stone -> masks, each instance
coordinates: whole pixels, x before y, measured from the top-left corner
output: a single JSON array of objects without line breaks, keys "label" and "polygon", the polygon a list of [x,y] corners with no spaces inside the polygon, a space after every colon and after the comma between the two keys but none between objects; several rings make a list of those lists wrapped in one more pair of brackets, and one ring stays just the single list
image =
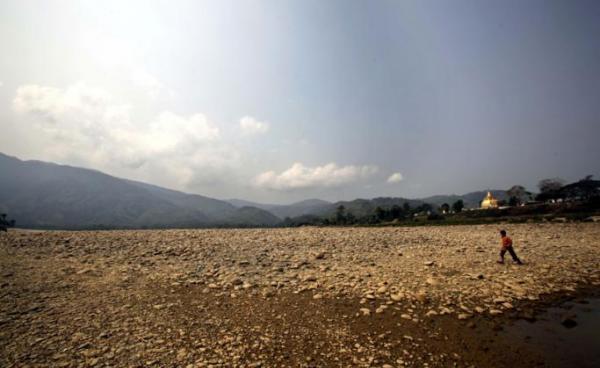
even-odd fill
[{"label": "stone", "polygon": [[382,286],[377,289],[377,293],[381,294],[386,293],[388,289],[387,288],[386,286]]},{"label": "stone", "polygon": [[426,314],[427,317],[437,316],[438,314],[437,312],[433,310],[429,310]]},{"label": "stone", "polygon": [[394,301],[399,301],[403,299],[403,295],[401,294],[394,294],[390,295],[390,298]]},{"label": "stone", "polygon": [[420,302],[423,303],[427,303],[429,300],[429,298],[426,292],[424,291],[420,291],[415,295],[415,299]]},{"label": "stone", "polygon": [[263,290],[262,295],[264,296],[262,297],[268,298],[274,296],[274,292],[271,290],[270,290],[266,289],[268,290]]},{"label": "stone", "polygon": [[[262,366],[325,365],[368,367],[398,366],[485,366],[476,354],[465,355],[460,363],[452,360],[455,344],[444,345],[446,323],[459,323],[469,334],[476,324],[484,330],[507,326],[509,317],[533,319],[540,298],[569,291],[576,296],[579,285],[600,284],[598,223],[571,222],[564,224],[510,224],[509,232],[531,264],[525,268],[496,266],[497,225],[426,227],[312,227],[269,229],[197,229],[35,232],[18,230],[0,233],[0,291],[6,301],[0,314],[0,333],[8,343],[9,365],[85,367],[99,359],[96,366],[152,366],[205,367],[247,367],[260,360]],[[583,321],[570,310],[562,310],[566,317],[555,321],[557,328]],[[309,350],[285,349],[287,342],[310,341]],[[359,323],[359,333],[343,334],[352,323]],[[71,239],[68,248],[63,245],[66,238]],[[401,338],[406,334],[415,337],[411,340]]]},{"label": "stone", "polygon": [[449,308],[445,307],[441,307],[443,308],[440,308],[440,315],[444,315],[451,314],[452,312]]},{"label": "stone", "polygon": [[382,305],[378,307],[375,312],[378,314],[380,314],[384,312],[387,308],[387,306],[386,305]]},{"label": "stone", "polygon": [[515,307],[510,303],[508,302],[504,302],[503,304],[502,302],[502,306],[507,309],[511,309]]},{"label": "stone", "polygon": [[439,282],[433,278],[432,277],[428,277],[430,278],[427,278],[426,283],[429,285],[434,286],[439,284]]},{"label": "stone", "polygon": [[184,348],[178,349],[176,359],[180,361],[185,359],[186,358],[187,358],[188,353],[186,349]]},{"label": "stone", "polygon": [[314,275],[309,275],[305,276],[302,280],[305,282],[313,282],[317,281],[317,277]]}]

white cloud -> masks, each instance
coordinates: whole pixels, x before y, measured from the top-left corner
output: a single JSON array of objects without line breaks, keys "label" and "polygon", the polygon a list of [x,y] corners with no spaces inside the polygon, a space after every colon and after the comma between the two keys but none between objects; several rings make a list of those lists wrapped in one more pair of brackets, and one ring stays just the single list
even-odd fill
[{"label": "white cloud", "polygon": [[53,142],[44,146],[51,158],[60,158],[87,155],[94,158],[98,158],[102,152],[107,153],[116,148],[119,152],[118,145],[123,132],[131,129],[129,118],[129,106],[125,104],[116,104],[111,101],[110,95],[103,90],[92,88],[82,83],[78,83],[63,90],[56,88],[34,85],[26,85],[18,88],[16,96],[13,101],[13,108],[18,112],[32,118],[22,123],[30,125],[30,134],[36,134]]},{"label": "white cloud", "polygon": [[249,116],[246,116],[240,119],[239,124],[241,131],[245,134],[249,135],[258,134],[263,134],[269,131],[269,125],[267,122],[263,122],[259,121],[254,118]]},{"label": "white cloud", "polygon": [[36,135],[43,159],[87,166],[112,173],[137,178],[176,188],[185,189],[190,183],[211,182],[214,178],[197,178],[211,173],[220,177],[228,170],[234,171],[240,163],[240,155],[235,148],[222,141],[219,128],[200,113],[184,116],[165,110],[148,122],[136,122],[132,119],[129,105],[114,102],[111,95],[105,91],[91,87],[83,83],[77,83],[64,89],[35,85],[20,86],[13,101],[13,109],[23,117],[21,123],[27,134]]},{"label": "white cloud", "polygon": [[141,134],[139,139],[143,146],[153,147],[153,151],[171,151],[187,143],[194,145],[206,141],[212,141],[219,138],[219,128],[209,122],[203,114],[195,114],[188,117],[182,116],[169,111],[162,111],[155,120],[151,122],[146,130],[142,132],[135,132]]},{"label": "white cloud", "polygon": [[393,173],[387,180],[388,183],[398,183],[402,181],[404,179],[402,174],[399,172],[395,172],[397,173]]},{"label": "white cloud", "polygon": [[375,166],[339,166],[335,163],[330,163],[322,166],[312,167],[307,167],[300,163],[294,163],[290,168],[278,174],[273,171],[268,171],[260,174],[254,180],[255,185],[262,188],[278,190],[287,190],[316,187],[333,187],[345,185],[374,175],[379,169]]},{"label": "white cloud", "polygon": [[146,94],[151,98],[154,99],[158,98],[161,93],[166,90],[165,86],[157,78],[146,71],[142,69],[138,68],[134,68],[132,72],[130,77],[132,82],[137,86],[143,89]]}]

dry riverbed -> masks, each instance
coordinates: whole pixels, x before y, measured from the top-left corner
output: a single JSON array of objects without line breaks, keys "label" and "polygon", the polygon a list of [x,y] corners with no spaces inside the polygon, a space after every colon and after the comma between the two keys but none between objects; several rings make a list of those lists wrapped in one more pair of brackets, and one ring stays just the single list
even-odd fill
[{"label": "dry riverbed", "polygon": [[495,264],[499,246],[498,225],[402,228],[310,228],[288,229],[43,232],[16,230],[0,235],[0,367],[40,366],[75,367],[83,366],[110,367],[172,366],[177,367],[363,367],[532,366],[548,363],[543,353],[525,344],[516,343],[500,331],[515,319],[535,320],[541,306],[552,300],[600,288],[600,223],[538,224],[505,225],[525,266]]}]

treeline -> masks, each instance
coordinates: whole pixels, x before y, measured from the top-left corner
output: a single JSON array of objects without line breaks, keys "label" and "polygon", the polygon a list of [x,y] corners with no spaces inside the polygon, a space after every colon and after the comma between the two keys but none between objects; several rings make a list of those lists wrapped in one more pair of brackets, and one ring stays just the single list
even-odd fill
[{"label": "treeline", "polygon": [[555,201],[560,200],[581,201],[586,202],[600,200],[600,180],[593,180],[593,175],[589,175],[584,178],[574,183],[566,184],[561,178],[545,179],[540,181],[538,185],[540,192],[536,197],[536,200],[541,201]]},{"label": "treeline", "polygon": [[313,225],[319,226],[372,225],[383,224],[424,222],[439,223],[447,222],[452,223],[459,223],[464,220],[476,219],[480,221],[485,218],[518,217],[536,216],[544,213],[561,212],[582,212],[582,219],[600,210],[600,182],[590,175],[578,181],[568,184],[560,178],[544,179],[538,183],[539,193],[535,194],[526,190],[522,185],[514,185],[506,191],[507,199],[498,201],[499,209],[492,209],[462,212],[465,208],[464,201],[460,199],[451,204],[444,203],[437,207],[427,203],[412,207],[406,201],[402,206],[396,205],[388,207],[377,206],[369,213],[358,216],[341,204],[336,209],[335,214],[327,216],[307,215],[292,218],[286,217],[280,225],[286,227]]},{"label": "treeline", "polygon": [[[334,215],[328,216],[305,215],[293,218],[286,217],[282,223],[282,226],[294,226],[317,225],[323,226],[336,225],[370,225],[388,222],[399,222],[413,219],[418,216],[424,216],[430,219],[434,219],[438,215],[436,210],[433,205],[426,203],[413,207],[406,201],[402,206],[398,205],[394,205],[389,208],[378,206],[373,209],[372,213],[364,215],[357,216],[343,205],[338,206]],[[457,211],[461,211],[464,207],[463,200],[458,200],[452,205]]]}]

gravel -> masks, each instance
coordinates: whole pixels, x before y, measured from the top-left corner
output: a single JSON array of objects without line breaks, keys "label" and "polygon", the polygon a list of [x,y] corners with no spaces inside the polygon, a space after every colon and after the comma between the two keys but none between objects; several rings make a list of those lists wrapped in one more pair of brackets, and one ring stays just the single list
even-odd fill
[{"label": "gravel", "polygon": [[301,366],[423,366],[445,366],[466,354],[448,342],[434,343],[445,332],[439,329],[442,323],[473,324],[473,318],[501,318],[523,301],[536,301],[545,294],[574,290],[580,285],[600,285],[600,223],[505,225],[525,266],[495,264],[499,248],[498,225],[440,227],[334,228],[126,231],[34,231],[16,230],[0,235],[0,366],[173,366],[196,367]]}]

